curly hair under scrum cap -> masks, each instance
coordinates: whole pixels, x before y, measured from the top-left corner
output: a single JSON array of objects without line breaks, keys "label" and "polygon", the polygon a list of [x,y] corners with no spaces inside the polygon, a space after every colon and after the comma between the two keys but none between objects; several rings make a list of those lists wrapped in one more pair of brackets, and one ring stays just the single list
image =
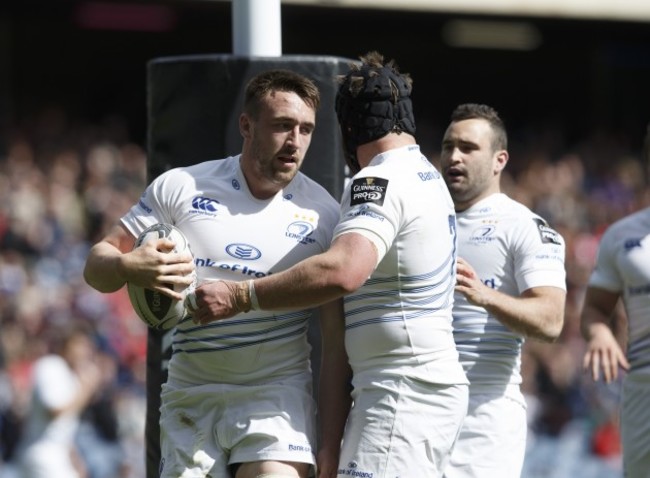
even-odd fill
[{"label": "curly hair under scrum cap", "polygon": [[400,133],[405,132],[413,135],[416,131],[411,98],[412,80],[408,74],[401,74],[393,62],[383,63],[383,57],[375,52],[361,58],[361,65],[351,65],[351,71],[339,78],[340,84],[337,94],[335,108],[341,129],[347,163],[354,174],[360,169],[356,156],[357,147],[380,138],[392,132]]}]

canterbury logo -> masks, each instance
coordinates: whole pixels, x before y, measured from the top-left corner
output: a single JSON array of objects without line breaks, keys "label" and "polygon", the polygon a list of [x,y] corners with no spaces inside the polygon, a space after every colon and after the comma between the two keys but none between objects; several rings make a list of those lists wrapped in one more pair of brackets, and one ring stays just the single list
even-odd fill
[{"label": "canterbury logo", "polygon": [[215,199],[204,197],[195,197],[192,201],[193,208],[201,211],[210,212],[216,212],[217,208],[216,205],[220,203]]}]

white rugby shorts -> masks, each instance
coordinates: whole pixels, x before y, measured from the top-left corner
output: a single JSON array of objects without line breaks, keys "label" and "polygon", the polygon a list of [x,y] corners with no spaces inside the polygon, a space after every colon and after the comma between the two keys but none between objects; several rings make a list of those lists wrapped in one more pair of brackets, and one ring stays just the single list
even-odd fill
[{"label": "white rugby shorts", "polygon": [[308,372],[293,379],[259,385],[234,385],[212,384],[175,389],[171,384],[163,384],[160,424],[161,434],[161,478],[213,478],[229,476],[228,468],[231,464],[258,461],[285,461],[315,464],[315,422],[316,410],[311,391],[311,377]]},{"label": "white rugby shorts", "polygon": [[339,464],[338,477],[403,478],[421,477],[434,478],[442,476],[442,471],[447,463],[454,443],[457,438],[463,418],[467,410],[467,385],[445,385],[428,383],[404,377],[394,377],[371,382],[353,391],[354,406],[351,411],[345,431]]},{"label": "white rugby shorts", "polygon": [[518,386],[510,386],[510,390],[505,393],[501,391],[470,392],[468,412],[452,454],[449,464],[445,470],[444,478],[520,478],[526,451],[527,423],[526,402]]}]

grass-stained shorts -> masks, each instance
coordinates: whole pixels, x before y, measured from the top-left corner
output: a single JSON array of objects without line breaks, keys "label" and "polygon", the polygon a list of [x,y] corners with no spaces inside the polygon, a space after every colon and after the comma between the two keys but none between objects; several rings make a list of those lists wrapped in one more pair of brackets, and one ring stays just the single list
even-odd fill
[{"label": "grass-stained shorts", "polygon": [[266,460],[315,463],[315,404],[311,391],[311,378],[308,372],[301,376],[261,385],[234,385],[212,384],[181,388],[168,384],[163,385],[160,423],[161,433],[161,478],[214,478],[228,476],[228,466],[232,464]]}]

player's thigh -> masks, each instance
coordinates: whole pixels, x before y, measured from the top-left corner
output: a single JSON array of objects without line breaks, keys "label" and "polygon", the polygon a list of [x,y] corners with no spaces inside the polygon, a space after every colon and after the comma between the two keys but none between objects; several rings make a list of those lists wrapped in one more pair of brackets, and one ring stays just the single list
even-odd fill
[{"label": "player's thigh", "polygon": [[425,476],[430,478],[440,476],[447,462],[467,408],[467,385],[439,385],[424,383],[406,378],[380,380],[355,392],[354,403],[345,431],[339,469],[339,476]]},{"label": "player's thigh", "polygon": [[311,469],[315,463],[315,404],[308,381],[301,375],[276,382],[269,382],[262,385],[206,385],[184,389],[174,389],[168,385],[163,387],[161,414],[161,478],[184,476],[214,478],[228,475],[231,468],[250,463],[277,462],[295,463],[294,469]]},{"label": "player's thigh", "polygon": [[246,387],[245,395],[230,397],[239,404],[230,410],[217,427],[217,434],[230,451],[229,464],[233,465],[264,462],[293,463],[292,468],[310,470],[315,464],[316,407],[312,393],[301,380],[284,380],[276,383],[268,383],[254,387]]},{"label": "player's thigh", "polygon": [[526,449],[527,419],[525,402],[518,392],[512,396],[507,396],[502,393],[470,393],[470,404],[449,464],[445,472],[445,478],[473,478],[482,477],[519,478],[523,464]]},{"label": "player's thigh", "polygon": [[625,476],[631,478],[646,478],[650,472],[650,407],[648,407],[648,392],[650,388],[650,378],[632,376],[628,376],[624,382],[622,401],[621,424],[621,438]]},{"label": "player's thigh", "polygon": [[308,478],[311,468],[310,464],[302,463],[297,463],[270,461],[262,461],[260,462],[251,462],[242,464],[237,467],[235,478]]},{"label": "player's thigh", "polygon": [[161,396],[160,433],[161,457],[160,478],[175,478],[182,476],[197,478],[228,476],[227,465],[228,458],[223,448],[217,441],[214,431],[216,425],[222,418],[226,410],[223,400],[225,395],[210,385],[181,389],[175,389],[165,385]]}]

